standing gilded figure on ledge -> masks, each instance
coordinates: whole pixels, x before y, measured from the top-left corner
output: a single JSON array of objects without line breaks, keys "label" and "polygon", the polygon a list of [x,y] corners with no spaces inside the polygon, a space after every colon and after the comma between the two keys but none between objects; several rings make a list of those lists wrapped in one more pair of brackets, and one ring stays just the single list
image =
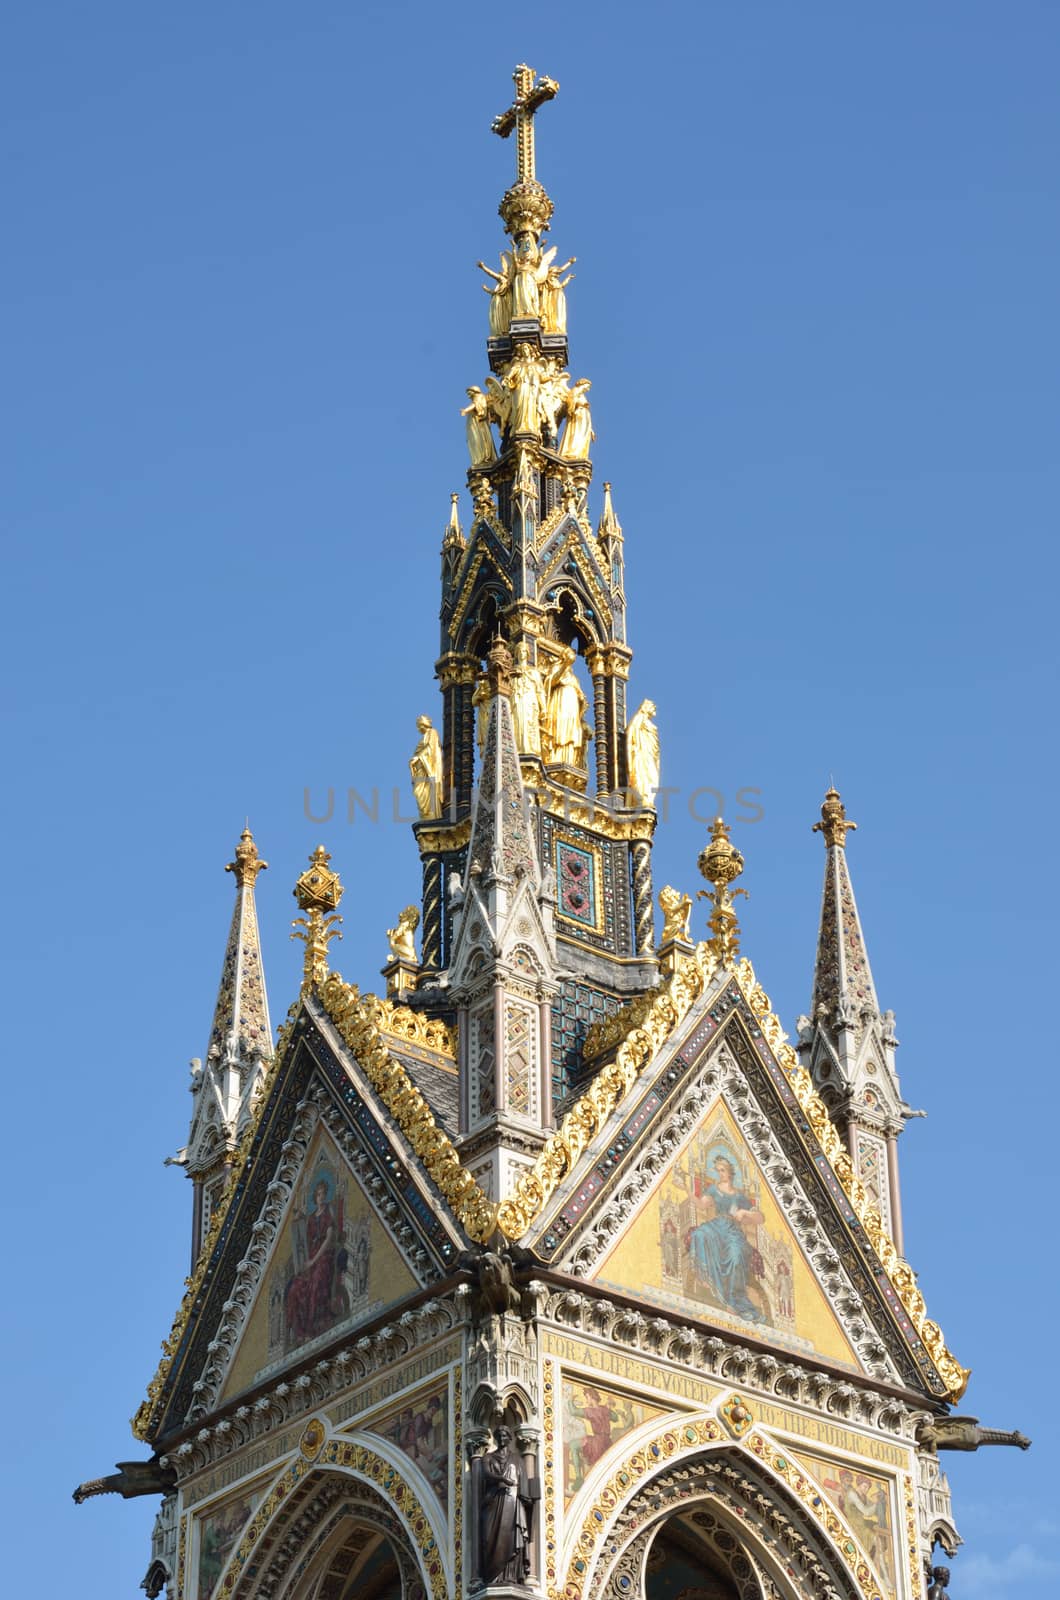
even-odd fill
[{"label": "standing gilded figure on ledge", "polygon": [[541,755],[541,728],[547,710],[544,686],[540,672],[529,662],[529,649],[525,640],[516,644],[513,669],[510,679],[510,698],[517,750],[522,754]]},{"label": "standing gilded figure on ledge", "polygon": [[552,669],[548,681],[548,697],[546,718],[547,748],[546,758],[550,763],[584,768],[586,746],[592,735],[583,719],[588,703],[573,669],[575,650],[563,646],[563,653]]},{"label": "standing gilded figure on ledge", "polygon": [[475,385],[466,389],[470,402],[459,414],[467,419],[466,426],[467,444],[472,467],[487,466],[496,460],[496,451],[490,423],[489,403],[483,391]]},{"label": "standing gilded figure on ledge", "polygon": [[592,382],[587,379],[578,379],[564,397],[562,411],[566,418],[566,427],[558,451],[561,458],[568,460],[585,460],[589,458],[590,446],[595,436],[592,427],[588,393]]},{"label": "standing gilded figure on ledge", "polygon": [[508,333],[512,314],[512,286],[514,270],[510,252],[501,252],[501,273],[495,272],[482,261],[477,263],[480,269],[495,281],[496,287],[481,286],[491,297],[489,313],[490,336],[499,337]]},{"label": "standing gilded figure on ledge", "polygon": [[628,783],[641,805],[651,806],[660,780],[660,741],[654,718],[656,711],[655,703],[645,699],[627,725],[626,736]]},{"label": "standing gilded figure on ledge", "polygon": [[416,725],[421,737],[409,762],[413,791],[420,818],[427,819],[440,817],[442,813],[442,790],[443,766],[440,739],[429,717],[422,715],[417,720]]}]

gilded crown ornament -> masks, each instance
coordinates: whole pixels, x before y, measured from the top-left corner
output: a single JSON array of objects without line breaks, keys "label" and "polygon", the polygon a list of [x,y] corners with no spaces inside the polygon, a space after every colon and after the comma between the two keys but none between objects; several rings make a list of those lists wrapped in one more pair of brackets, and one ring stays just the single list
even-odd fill
[{"label": "gilded crown ornament", "polygon": [[845,848],[845,838],[848,830],[856,830],[857,826],[855,822],[847,820],[844,806],[836,789],[832,785],[828,790],[821,808],[821,820],[813,825],[812,831],[821,831],[827,848],[836,845]]},{"label": "gilded crown ornament", "polygon": [[225,865],[225,870],[235,874],[238,887],[254,886],[258,873],[268,868],[268,863],[260,858],[251,832],[248,825],[244,830],[235,849],[235,860]]},{"label": "gilded crown ornament", "polygon": [[698,856],[698,867],[704,878],[713,885],[712,890],[699,891],[698,897],[708,898],[713,903],[713,910],[708,922],[712,937],[707,943],[720,962],[727,967],[733,966],[739,953],[739,925],[733,905],[736,895],[748,895],[742,887],[734,890],[729,886],[744,872],[744,857],[729,841],[730,827],[718,816],[711,826],[711,841]]},{"label": "gilded crown ornament", "polygon": [[291,939],[301,939],[305,946],[302,993],[322,984],[328,973],[328,947],[331,939],[343,937],[337,925],[343,920],[335,912],[341,900],[343,889],[338,874],[329,868],[330,854],[319,844],[309,858],[309,866],[297,881],[293,893],[305,916],[294,919]]}]

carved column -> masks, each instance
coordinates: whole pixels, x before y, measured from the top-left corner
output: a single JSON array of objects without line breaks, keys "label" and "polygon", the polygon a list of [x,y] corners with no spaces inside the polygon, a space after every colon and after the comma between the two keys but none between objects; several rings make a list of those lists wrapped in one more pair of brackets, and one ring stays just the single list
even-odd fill
[{"label": "carved column", "polygon": [[[595,754],[597,794],[603,796],[611,792],[613,785],[610,780],[609,763],[608,704],[605,674],[601,670],[592,676],[593,690]],[[593,652],[595,660],[599,661],[599,652]]]},{"label": "carved column", "polygon": [[516,1431],[516,1442],[521,1455],[528,1496],[531,1502],[530,1515],[530,1583],[535,1584],[539,1579],[542,1568],[539,1552],[540,1532],[540,1519],[539,1511],[541,1496],[540,1476],[538,1464],[541,1432],[540,1428],[529,1424],[520,1424]]},{"label": "carved column", "polygon": [[445,813],[450,820],[458,820],[470,815],[474,767],[474,737],[472,695],[479,664],[474,657],[452,653],[441,658],[435,667],[443,692],[442,748],[443,752],[443,786]]},{"label": "carved column", "polygon": [[651,955],[654,948],[654,929],[651,860],[651,843],[646,840],[635,840],[632,846],[633,909],[636,950],[638,955]]},{"label": "carved column", "polygon": [[470,1429],[465,1433],[465,1447],[469,1470],[465,1533],[467,1560],[468,1588],[470,1592],[482,1587],[481,1556],[481,1500],[482,1458],[486,1452],[490,1439],[490,1432],[486,1429]]},{"label": "carved column", "polygon": [[423,969],[438,970],[442,963],[442,856],[434,854],[422,857],[422,903],[423,911],[421,949],[421,965]]},{"label": "carved column", "polygon": [[594,684],[594,707],[598,793],[611,793],[625,787],[627,779],[624,740],[626,717],[625,686],[632,654],[628,647],[615,643],[590,647],[586,652],[586,663]]}]

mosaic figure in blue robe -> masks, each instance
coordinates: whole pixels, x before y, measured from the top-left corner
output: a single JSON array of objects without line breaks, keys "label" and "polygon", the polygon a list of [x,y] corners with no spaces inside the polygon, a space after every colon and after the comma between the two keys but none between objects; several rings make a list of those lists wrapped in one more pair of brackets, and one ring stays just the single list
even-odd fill
[{"label": "mosaic figure in blue robe", "polygon": [[735,1167],[728,1158],[718,1155],[712,1164],[718,1177],[704,1179],[716,1209],[716,1215],[691,1230],[690,1249],[697,1274],[708,1282],[724,1305],[748,1321],[759,1323],[766,1321],[765,1313],[748,1297],[748,1287],[757,1264],[758,1253],[745,1234],[742,1222],[762,1222],[762,1216],[749,1196],[734,1185]]}]

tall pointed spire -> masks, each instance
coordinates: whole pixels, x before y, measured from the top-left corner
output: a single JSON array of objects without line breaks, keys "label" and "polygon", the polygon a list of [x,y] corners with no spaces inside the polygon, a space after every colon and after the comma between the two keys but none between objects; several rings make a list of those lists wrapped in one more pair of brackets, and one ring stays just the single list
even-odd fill
[{"label": "tall pointed spire", "polygon": [[810,1016],[798,1018],[800,1054],[846,1142],[856,1170],[900,1251],[902,1235],[896,1141],[910,1112],[902,1097],[895,1065],[894,1013],[880,1009],[847,861],[846,835],[858,825],[848,819],[838,791],[830,785],[813,831],[821,833],[827,851]]},{"label": "tall pointed spire", "polygon": [[505,643],[497,641],[488,654],[488,708],[481,776],[472,818],[466,875],[454,871],[447,895],[454,928],[449,984],[456,1005],[460,1051],[462,1157],[473,1165],[478,1183],[495,1198],[509,1191],[513,1179],[539,1151],[551,1124],[551,1002],[558,989],[554,930],[555,876],[539,866],[527,796],[523,783],[509,692],[515,664]]},{"label": "tall pointed spire", "polygon": [[211,1212],[224,1185],[228,1163],[249,1114],[254,1094],[272,1054],[272,1035],[255,902],[255,885],[258,874],[266,868],[248,826],[243,831],[232,861],[224,868],[235,875],[236,894],[205,1062],[192,1062],[192,1089],[195,1101],[184,1165],[195,1186],[193,1261],[208,1230]]}]

